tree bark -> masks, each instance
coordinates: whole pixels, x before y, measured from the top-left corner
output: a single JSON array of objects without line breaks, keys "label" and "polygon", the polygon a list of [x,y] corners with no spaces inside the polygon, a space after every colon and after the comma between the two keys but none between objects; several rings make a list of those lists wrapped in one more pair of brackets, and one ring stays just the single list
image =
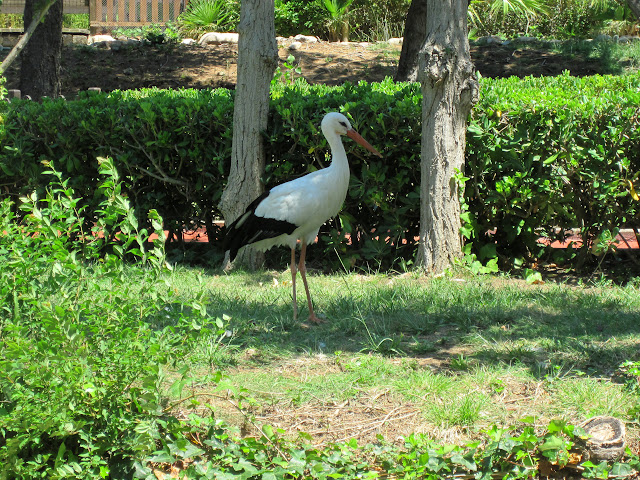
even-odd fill
[{"label": "tree bark", "polygon": [[[262,133],[267,128],[270,94],[270,85],[278,63],[278,50],[275,36],[274,13],[274,0],[242,0],[240,20],[238,27],[239,36],[238,49],[237,82],[234,106],[231,166],[227,185],[221,199],[220,207],[227,225],[234,221],[263,190],[261,179],[265,166],[265,154]],[[263,255],[247,247],[236,261],[256,269],[262,262]],[[225,259],[225,269],[228,265],[228,259]]]},{"label": "tree bark", "polygon": [[[28,95],[34,100],[39,100],[45,96],[52,98],[60,97],[61,82],[62,20],[63,4],[62,0],[57,0],[49,8],[43,20],[38,24],[23,51],[20,73],[20,89],[23,96]],[[33,19],[38,17],[39,13],[46,4],[41,0],[26,0],[24,14],[24,24],[29,25]]]},{"label": "tree bark", "polygon": [[627,3],[632,12],[639,21],[640,19],[640,0],[627,0]]},{"label": "tree bark", "polygon": [[406,19],[401,53],[395,77],[395,82],[415,82],[418,78],[418,60],[420,49],[426,37],[427,31],[427,0],[412,0],[408,10]]},{"label": "tree bark", "polygon": [[464,171],[465,138],[468,116],[473,105],[478,100],[479,86],[470,57],[467,33],[467,0],[427,0],[429,14],[426,18],[427,36],[420,51],[418,74],[423,95],[421,167],[421,226],[418,262],[426,271],[440,273],[461,255],[462,243],[460,232],[460,202],[461,186],[455,176]]},{"label": "tree bark", "polygon": [[0,75],[3,75],[4,73],[8,69],[24,48],[26,46],[42,18],[46,15],[51,5],[58,0],[49,0],[40,10],[36,12],[24,33],[19,40],[0,65]]}]

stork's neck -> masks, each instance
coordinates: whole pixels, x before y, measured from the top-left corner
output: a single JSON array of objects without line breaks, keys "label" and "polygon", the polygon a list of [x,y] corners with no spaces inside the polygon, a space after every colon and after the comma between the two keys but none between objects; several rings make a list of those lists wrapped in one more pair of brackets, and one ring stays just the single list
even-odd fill
[{"label": "stork's neck", "polygon": [[342,172],[346,171],[348,176],[349,168],[346,153],[341,137],[334,132],[325,135],[331,150],[332,158],[332,162],[329,168]]}]

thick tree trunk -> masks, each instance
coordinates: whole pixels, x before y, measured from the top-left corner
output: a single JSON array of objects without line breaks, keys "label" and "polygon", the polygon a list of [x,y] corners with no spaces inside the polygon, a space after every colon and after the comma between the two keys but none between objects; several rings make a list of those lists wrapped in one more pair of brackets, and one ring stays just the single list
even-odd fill
[{"label": "thick tree trunk", "polygon": [[632,12],[639,21],[640,19],[640,0],[627,0],[627,3]]},{"label": "thick tree trunk", "polygon": [[418,262],[426,271],[441,272],[461,255],[460,186],[455,176],[464,171],[465,139],[468,115],[473,105],[478,99],[478,82],[471,62],[467,34],[467,0],[428,0],[427,35],[419,54],[419,77],[423,95],[421,169],[421,226]]},{"label": "thick tree trunk", "polygon": [[427,0],[412,0],[406,18],[402,48],[397,71],[395,77],[395,81],[400,82],[414,82],[418,80],[418,61],[420,49],[424,42],[427,32]]},{"label": "thick tree trunk", "polygon": [[[270,93],[270,86],[278,61],[278,52],[275,36],[274,13],[274,0],[242,0],[240,21],[238,27],[239,34],[237,83],[234,107],[231,167],[228,182],[221,199],[220,207],[227,225],[236,219],[263,190],[261,179],[265,166],[265,156],[262,133],[267,127]],[[240,262],[254,269],[262,263],[263,255],[248,248],[238,258]]]},{"label": "thick tree trunk", "polygon": [[[42,22],[38,24],[24,49],[21,62],[20,87],[22,95],[28,95],[34,100],[39,100],[44,96],[56,98],[60,95],[61,87],[60,75],[61,71],[62,33],[62,18],[63,4],[62,0],[56,0],[49,8]],[[34,17],[38,15],[36,8],[39,3],[42,10],[42,0],[26,0],[24,14],[24,24],[29,25]]]},{"label": "thick tree trunk", "polygon": [[0,66],[0,77],[7,70],[22,51],[27,44],[42,19],[47,13],[52,4],[58,0],[49,0],[39,11],[35,12],[31,21],[28,27],[17,43],[5,58]]}]

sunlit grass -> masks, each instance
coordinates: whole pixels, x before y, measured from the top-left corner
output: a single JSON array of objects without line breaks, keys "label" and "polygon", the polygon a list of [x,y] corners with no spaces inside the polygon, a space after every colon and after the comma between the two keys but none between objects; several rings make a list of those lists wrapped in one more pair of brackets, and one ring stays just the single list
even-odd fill
[{"label": "sunlit grass", "polygon": [[[193,351],[193,368],[222,368],[236,388],[244,388],[261,403],[278,405],[354,401],[383,390],[399,402],[405,402],[420,410],[416,422],[426,429],[470,436],[494,423],[512,425],[525,416],[535,417],[540,426],[559,416],[577,422],[595,414],[628,415],[630,406],[638,403],[637,395],[611,380],[622,361],[640,359],[640,297],[636,287],[594,287],[557,284],[531,285],[504,277],[475,277],[464,274],[432,278],[411,274],[400,276],[343,274],[310,276],[310,285],[317,311],[326,316],[325,324],[309,327],[302,324],[306,313],[304,301],[300,302],[302,320],[293,321],[289,272],[235,272],[225,276],[179,268],[168,281],[178,297],[200,294],[206,299],[208,316],[229,316],[226,328],[234,335],[209,347],[215,356]],[[300,285],[299,300],[305,298]]]}]

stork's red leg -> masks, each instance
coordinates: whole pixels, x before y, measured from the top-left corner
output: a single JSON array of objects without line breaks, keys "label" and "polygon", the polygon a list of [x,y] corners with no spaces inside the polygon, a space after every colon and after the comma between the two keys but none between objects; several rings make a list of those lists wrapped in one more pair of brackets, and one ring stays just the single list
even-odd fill
[{"label": "stork's red leg", "polygon": [[311,298],[306,277],[306,266],[305,262],[306,248],[306,241],[302,241],[300,258],[298,266],[303,282],[307,298],[309,311],[309,321],[316,324],[324,322],[317,317],[314,312]]},{"label": "stork's red leg", "polygon": [[296,321],[298,312],[296,294],[296,271],[295,250],[295,246],[291,251],[291,264],[290,266],[291,270],[292,286],[293,308],[293,317]]}]

